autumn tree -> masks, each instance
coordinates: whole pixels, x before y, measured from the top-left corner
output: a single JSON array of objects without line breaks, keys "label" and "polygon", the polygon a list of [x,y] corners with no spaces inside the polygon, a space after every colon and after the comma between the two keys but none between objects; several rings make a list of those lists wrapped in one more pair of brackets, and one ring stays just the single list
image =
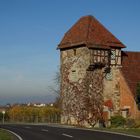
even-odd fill
[{"label": "autumn tree", "polygon": [[[54,94],[56,97],[54,104],[55,107],[61,108],[61,104],[60,95],[60,84],[61,80],[60,71],[58,70],[55,74],[53,81],[53,86],[49,86],[49,88],[50,92]],[[59,67],[58,69],[60,69]]]},{"label": "autumn tree", "polygon": [[8,115],[9,117],[11,122],[29,122],[36,123],[40,122],[42,123],[47,122],[51,122],[55,123],[60,121],[60,110],[57,108],[53,106],[48,106],[50,105],[43,107],[26,106],[15,106],[10,109],[9,108]]}]

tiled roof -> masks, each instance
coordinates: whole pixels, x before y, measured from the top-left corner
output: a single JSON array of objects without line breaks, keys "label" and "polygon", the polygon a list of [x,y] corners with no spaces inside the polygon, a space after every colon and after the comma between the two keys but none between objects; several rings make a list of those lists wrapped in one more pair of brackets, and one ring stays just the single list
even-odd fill
[{"label": "tiled roof", "polygon": [[81,18],[65,33],[65,34],[62,40],[58,46],[59,49],[69,48],[74,47],[80,45],[86,45],[88,47],[96,47],[100,46],[105,47],[117,47],[124,48],[125,46],[110,32],[97,20],[92,16],[85,16]]},{"label": "tiled roof", "polygon": [[140,52],[122,52],[122,72],[125,79],[130,89],[135,96],[136,91],[137,83],[140,82]]}]

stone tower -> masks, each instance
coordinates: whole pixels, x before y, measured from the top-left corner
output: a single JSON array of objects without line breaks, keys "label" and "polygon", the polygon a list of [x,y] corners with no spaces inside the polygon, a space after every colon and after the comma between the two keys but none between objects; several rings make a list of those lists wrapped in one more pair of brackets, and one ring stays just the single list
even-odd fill
[{"label": "stone tower", "polygon": [[97,20],[92,16],[86,16],[79,19],[77,23],[72,26],[71,29],[66,32],[62,40],[58,46],[58,49],[60,49],[61,57],[61,90],[62,112],[62,123],[74,124],[87,125],[94,125],[100,120],[105,119],[106,116],[105,113],[108,109],[112,109],[114,113],[119,113],[120,107],[120,101],[119,78],[119,74],[121,66],[121,49],[126,47],[113,35]]}]

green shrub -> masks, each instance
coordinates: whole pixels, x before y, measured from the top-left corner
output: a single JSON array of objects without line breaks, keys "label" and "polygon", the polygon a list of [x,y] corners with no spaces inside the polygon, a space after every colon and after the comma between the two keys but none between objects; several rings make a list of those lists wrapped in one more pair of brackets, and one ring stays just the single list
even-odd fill
[{"label": "green shrub", "polygon": [[121,116],[113,116],[113,118],[112,116],[110,120],[111,122],[111,127],[124,127],[124,126],[126,122],[125,118]]}]

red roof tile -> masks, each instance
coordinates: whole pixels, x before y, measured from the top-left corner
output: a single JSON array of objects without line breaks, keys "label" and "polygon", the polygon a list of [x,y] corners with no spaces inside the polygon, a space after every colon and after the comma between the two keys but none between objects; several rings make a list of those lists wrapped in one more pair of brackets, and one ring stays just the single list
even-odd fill
[{"label": "red roof tile", "polygon": [[127,83],[130,89],[135,96],[136,91],[137,83],[140,82],[140,52],[123,52],[122,55],[122,72]]},{"label": "red roof tile", "polygon": [[92,16],[85,16],[81,18],[80,18],[77,23],[74,24],[71,29],[67,31],[62,40],[58,46],[59,49],[69,48],[84,44],[85,45],[88,47],[96,47],[100,46],[105,47],[117,47],[124,48],[125,46],[111,33],[97,20]]}]

